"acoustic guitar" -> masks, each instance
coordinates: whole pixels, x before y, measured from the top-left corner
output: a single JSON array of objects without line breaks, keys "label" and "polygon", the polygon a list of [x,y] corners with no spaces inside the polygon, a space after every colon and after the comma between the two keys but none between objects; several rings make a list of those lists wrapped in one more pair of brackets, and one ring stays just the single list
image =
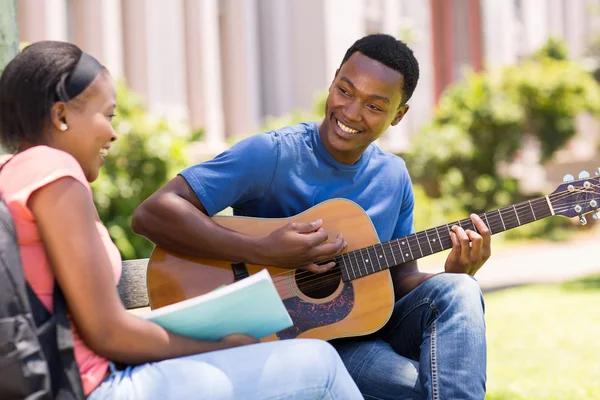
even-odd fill
[{"label": "acoustic guitar", "polygon": [[[326,339],[366,335],[380,329],[390,317],[394,303],[394,292],[388,268],[451,248],[450,227],[455,224],[467,229],[475,230],[470,219],[465,219],[381,243],[369,217],[361,207],[351,201],[343,199],[332,199],[319,204],[293,217],[276,219],[218,216],[212,219],[223,227],[252,236],[265,236],[290,222],[308,222],[319,218],[323,219],[323,228],[330,233],[330,241],[339,232],[343,233],[347,246],[342,254],[335,257],[336,266],[326,273],[317,275],[301,269],[284,269],[273,266],[256,265],[178,255],[156,247],[150,257],[147,274],[150,303],[153,309],[200,295],[253,274],[267,268],[282,299],[294,323],[292,327],[263,339],[265,341],[304,337]],[[551,216],[579,217],[582,224],[586,223],[585,214],[594,212],[594,220],[599,218],[600,177],[591,177],[584,170],[577,180],[567,174],[565,182],[549,195],[481,214],[491,233],[495,234]]]}]

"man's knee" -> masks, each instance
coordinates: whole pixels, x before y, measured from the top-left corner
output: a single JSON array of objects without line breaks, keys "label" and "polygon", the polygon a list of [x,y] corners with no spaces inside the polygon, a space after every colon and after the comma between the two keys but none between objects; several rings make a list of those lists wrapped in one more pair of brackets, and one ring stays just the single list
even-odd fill
[{"label": "man's knee", "polygon": [[438,294],[438,302],[452,308],[457,308],[474,315],[483,314],[484,310],[484,301],[480,286],[476,279],[467,274],[446,273],[436,276],[444,282],[440,286],[440,291]]}]

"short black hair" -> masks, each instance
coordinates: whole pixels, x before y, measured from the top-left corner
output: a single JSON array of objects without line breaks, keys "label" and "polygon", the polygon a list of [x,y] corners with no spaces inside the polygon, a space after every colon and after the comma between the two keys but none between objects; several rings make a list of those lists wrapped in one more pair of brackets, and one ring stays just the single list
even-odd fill
[{"label": "short black hair", "polygon": [[411,97],[416,87],[419,77],[419,65],[411,49],[402,41],[397,39],[389,35],[380,33],[368,35],[356,41],[347,51],[341,63],[340,68],[355,52],[359,52],[366,56],[383,64],[401,73],[404,79],[404,85],[402,89],[402,104],[405,104]]},{"label": "short black hair", "polygon": [[82,53],[81,49],[75,45],[69,43],[56,41],[40,41],[28,46],[12,60],[7,65],[0,77],[0,141],[5,149],[10,152],[16,152],[23,142],[34,145],[43,143],[48,127],[51,122],[50,111],[55,101],[66,101],[64,86],[66,80],[75,67]]}]

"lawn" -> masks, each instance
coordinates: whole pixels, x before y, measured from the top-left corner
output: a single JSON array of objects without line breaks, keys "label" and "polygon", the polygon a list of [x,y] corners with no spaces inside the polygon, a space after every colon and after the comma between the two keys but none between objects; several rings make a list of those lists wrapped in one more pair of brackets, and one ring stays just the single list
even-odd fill
[{"label": "lawn", "polygon": [[527,399],[568,400],[600,399],[600,274],[588,278],[559,285],[528,286],[503,290],[486,294],[486,312],[488,347],[488,400],[523,400]]}]

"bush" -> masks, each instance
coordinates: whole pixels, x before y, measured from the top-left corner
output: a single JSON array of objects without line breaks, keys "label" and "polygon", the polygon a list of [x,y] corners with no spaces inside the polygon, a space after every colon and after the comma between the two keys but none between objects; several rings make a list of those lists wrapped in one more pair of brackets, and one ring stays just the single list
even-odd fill
[{"label": "bush", "polygon": [[188,132],[163,119],[147,114],[139,97],[128,90],[123,83],[118,83],[118,89],[116,114],[113,124],[119,135],[119,139],[113,144],[99,177],[93,184],[95,201],[101,221],[106,225],[112,238],[118,247],[124,259],[143,258],[149,256],[153,247],[152,243],[131,231],[131,218],[135,209],[140,203],[157,190],[186,166],[185,150],[190,140]]}]

